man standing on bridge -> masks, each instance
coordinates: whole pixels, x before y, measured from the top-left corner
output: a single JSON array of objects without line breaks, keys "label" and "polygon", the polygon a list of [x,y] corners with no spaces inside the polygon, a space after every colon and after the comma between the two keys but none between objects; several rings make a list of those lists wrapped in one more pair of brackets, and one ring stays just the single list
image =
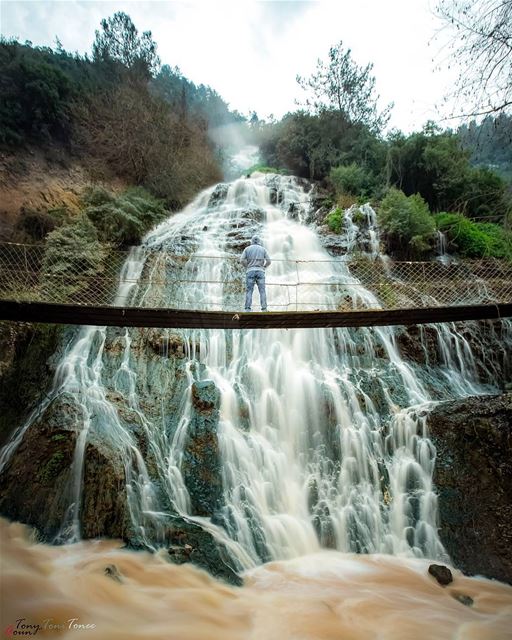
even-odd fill
[{"label": "man standing on bridge", "polygon": [[240,259],[242,263],[246,268],[246,290],[245,311],[251,311],[252,297],[255,284],[257,285],[260,297],[261,311],[267,311],[267,305],[265,283],[265,268],[272,263],[266,250],[262,245],[258,236],[253,236],[251,240],[251,245],[245,248]]}]

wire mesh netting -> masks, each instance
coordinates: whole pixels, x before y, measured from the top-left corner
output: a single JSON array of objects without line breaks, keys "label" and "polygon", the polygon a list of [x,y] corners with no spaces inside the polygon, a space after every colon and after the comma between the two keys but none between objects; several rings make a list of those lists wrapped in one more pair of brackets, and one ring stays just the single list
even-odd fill
[{"label": "wire mesh netting", "polygon": [[[141,247],[128,251],[106,249],[49,251],[44,245],[0,244],[0,300],[121,307],[238,310],[245,291],[245,275],[236,255],[217,256],[179,255],[162,250],[152,250]],[[286,277],[267,275],[267,285],[272,311],[313,310],[401,309],[512,302],[512,264],[506,261],[492,260],[438,262],[399,262],[384,258],[362,255],[318,261],[286,261]],[[221,278],[213,279],[202,276],[205,271],[199,267],[204,260],[222,260],[226,267]]]}]

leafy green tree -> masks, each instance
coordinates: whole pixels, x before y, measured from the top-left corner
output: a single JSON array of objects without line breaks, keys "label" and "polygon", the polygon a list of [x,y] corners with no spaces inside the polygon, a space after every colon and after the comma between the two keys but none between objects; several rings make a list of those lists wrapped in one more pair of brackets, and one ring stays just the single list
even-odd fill
[{"label": "leafy green tree", "polygon": [[160,62],[157,52],[157,46],[153,39],[150,31],[143,32],[141,36],[129,16],[123,12],[116,12],[113,16],[101,21],[101,31],[97,30],[95,34],[95,40],[93,44],[93,61],[118,61],[127,68],[148,78],[158,71]]},{"label": "leafy green tree", "polygon": [[296,80],[302,88],[313,96],[306,101],[307,106],[313,107],[316,112],[327,109],[334,110],[343,115],[351,122],[364,124],[370,129],[377,132],[383,129],[389,120],[392,104],[387,106],[384,110],[379,112],[377,103],[379,96],[375,94],[375,79],[371,74],[374,64],[369,64],[364,67],[359,67],[352,58],[350,49],[345,50],[341,41],[336,45],[330,48],[327,62],[318,59],[316,71],[308,79],[298,75]]},{"label": "leafy green tree", "polygon": [[60,67],[58,63],[48,50],[34,50],[29,47],[14,42],[0,41],[0,90],[2,97],[0,104],[0,144],[20,144],[27,140],[40,139],[46,142],[53,137],[63,141],[68,141],[70,130],[70,102],[77,92],[77,86],[73,84],[69,77]]},{"label": "leafy green tree", "polygon": [[305,111],[286,114],[280,122],[262,127],[260,142],[260,150],[265,163],[271,166],[285,167],[295,174],[306,178],[321,180],[327,177],[333,167],[356,163],[372,176],[372,180],[377,181],[383,180],[386,152],[385,144],[363,125],[350,122],[344,115],[334,111],[323,111],[318,114],[312,114]]},{"label": "leafy green tree", "polygon": [[418,193],[426,200],[432,210],[457,210],[472,216],[488,216],[497,221],[505,216],[510,207],[506,184],[503,179],[488,169],[471,167],[468,151],[464,150],[458,136],[451,132],[442,132],[433,125],[427,125],[423,131],[406,137],[401,134],[395,134],[390,139],[387,160],[387,176],[388,184],[402,190],[407,195]]},{"label": "leafy green tree", "polygon": [[369,172],[355,163],[352,163],[332,168],[329,174],[329,180],[338,194],[344,193],[356,196],[370,194],[372,187],[372,181]]},{"label": "leafy green tree", "polygon": [[418,193],[408,197],[400,190],[391,188],[384,198],[378,211],[378,217],[379,223],[385,235],[388,251],[392,253],[414,257],[422,254],[428,251],[435,231],[435,222],[429,211],[428,205]]}]

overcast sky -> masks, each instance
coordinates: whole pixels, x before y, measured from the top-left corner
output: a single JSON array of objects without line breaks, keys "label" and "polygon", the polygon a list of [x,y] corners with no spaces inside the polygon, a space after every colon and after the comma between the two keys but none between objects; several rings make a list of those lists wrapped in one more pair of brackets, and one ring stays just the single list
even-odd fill
[{"label": "overcast sky", "polygon": [[429,119],[439,119],[435,106],[441,104],[455,73],[446,68],[436,72],[435,68],[442,60],[440,35],[434,38],[440,26],[432,11],[437,0],[321,0],[305,2],[294,1],[208,0],[192,2],[179,2],[166,0],[126,1],[68,0],[0,0],[2,35],[53,47],[57,35],[66,50],[89,52],[101,19],[121,10],[128,13],[140,31],[151,30],[162,62],[179,68],[191,81],[210,85],[234,108],[245,114],[254,109],[260,117],[279,116],[296,108],[294,100],[301,97],[302,92],[295,79],[297,74],[308,75],[314,70],[318,58],[326,59],[329,47],[342,40],[360,66],[373,62],[378,91],[384,105],[392,100],[395,104],[390,125],[408,132],[420,128]]}]

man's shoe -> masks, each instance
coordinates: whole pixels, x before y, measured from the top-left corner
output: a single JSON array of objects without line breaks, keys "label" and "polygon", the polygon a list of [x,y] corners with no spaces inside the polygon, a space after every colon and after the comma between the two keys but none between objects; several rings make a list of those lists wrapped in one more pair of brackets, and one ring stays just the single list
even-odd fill
[{"label": "man's shoe", "polygon": [[266,312],[267,310],[267,308],[262,308],[262,312]]}]

